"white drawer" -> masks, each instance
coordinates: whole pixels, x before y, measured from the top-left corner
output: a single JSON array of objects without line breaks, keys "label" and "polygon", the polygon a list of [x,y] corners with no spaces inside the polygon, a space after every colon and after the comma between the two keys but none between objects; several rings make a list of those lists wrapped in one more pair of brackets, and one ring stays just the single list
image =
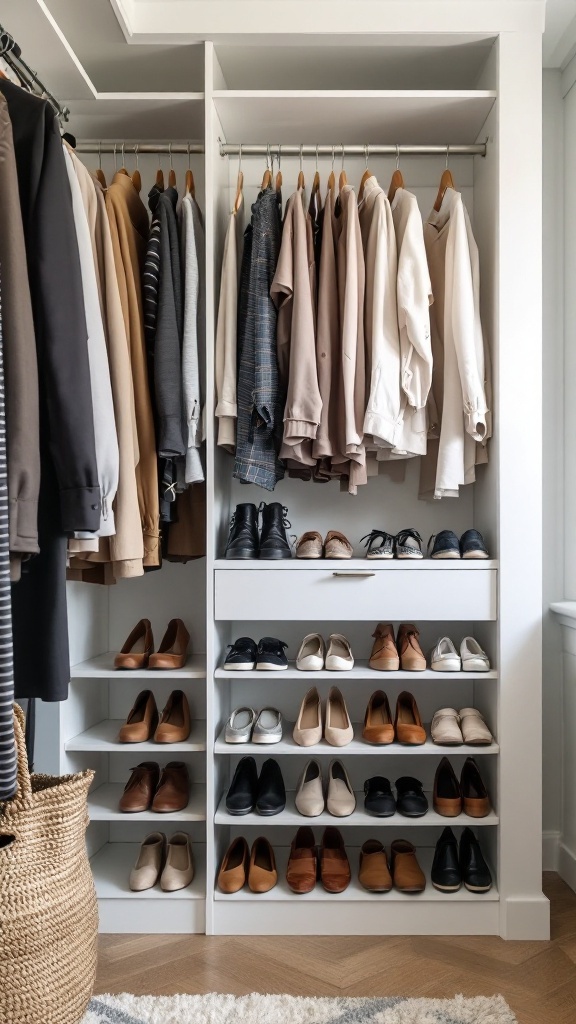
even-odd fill
[{"label": "white drawer", "polygon": [[349,621],[353,620],[404,621],[432,620],[467,621],[491,620],[497,618],[497,570],[459,569],[452,570],[427,568],[423,572],[412,569],[365,569],[360,569],[216,569],[215,574],[215,620],[276,620]]}]

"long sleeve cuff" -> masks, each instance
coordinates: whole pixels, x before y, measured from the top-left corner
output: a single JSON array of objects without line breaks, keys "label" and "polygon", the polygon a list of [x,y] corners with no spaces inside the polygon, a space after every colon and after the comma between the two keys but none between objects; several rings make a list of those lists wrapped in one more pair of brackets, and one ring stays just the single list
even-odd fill
[{"label": "long sleeve cuff", "polygon": [[465,410],[464,414],[465,418],[465,428],[467,433],[476,441],[482,442],[485,438],[487,430],[486,418],[487,410],[473,410],[471,411]]},{"label": "long sleeve cuff", "polygon": [[96,533],[100,525],[100,512],[101,506],[100,487],[85,487],[69,488],[60,491],[60,506],[63,532],[72,534],[78,532]]},{"label": "long sleeve cuff", "polygon": [[296,444],[307,439],[315,440],[317,434],[319,423],[303,419],[287,417],[284,421],[284,442],[288,444]]}]

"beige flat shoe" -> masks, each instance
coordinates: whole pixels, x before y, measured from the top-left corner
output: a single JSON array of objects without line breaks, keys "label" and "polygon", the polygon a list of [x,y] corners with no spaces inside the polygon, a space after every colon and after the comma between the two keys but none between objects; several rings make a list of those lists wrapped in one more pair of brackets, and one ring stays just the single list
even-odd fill
[{"label": "beige flat shoe", "polygon": [[296,547],[296,557],[304,559],[318,559],[323,557],[323,542],[322,535],[317,531],[307,531],[297,540]]},{"label": "beige flat shoe", "polygon": [[153,832],[144,839],[141,845],[139,854],[136,864],[130,873],[129,884],[130,890],[135,892],[144,891],[153,887],[156,883],[162,871],[165,860],[166,850],[166,835],[161,832]]},{"label": "beige flat shoe", "polygon": [[293,731],[294,742],[301,746],[310,746],[320,743],[322,736],[322,726],[321,703],[317,688],[313,687],[306,694],[302,702],[298,718]]},{"label": "beige flat shoe", "polygon": [[321,671],[324,667],[326,650],[323,638],[320,634],[309,634],[303,638],[296,659],[296,668],[301,671]]},{"label": "beige flat shoe", "polygon": [[114,665],[115,669],[128,669],[132,670],[146,668],[149,663],[149,659],[154,650],[154,643],[151,624],[148,619],[143,618],[137,624],[129,635],[120,652],[115,656]]},{"label": "beige flat shoe", "polygon": [[455,709],[451,708],[444,708],[438,710],[433,717],[431,725],[431,736],[434,743],[445,746],[461,746],[464,742],[463,735],[460,724],[460,717]]},{"label": "beige flat shoe", "polygon": [[346,637],[340,634],[332,634],[329,638],[327,651],[325,661],[325,666],[326,670],[335,671],[350,671],[354,666],[354,659],[349,642]]},{"label": "beige flat shoe", "polygon": [[352,558],[353,552],[353,548],[345,535],[338,531],[332,530],[325,536],[324,545],[325,557],[335,559],[347,559]]},{"label": "beige flat shoe", "polygon": [[165,866],[161,876],[160,883],[162,891],[169,892],[180,890],[191,884],[194,876],[194,863],[190,838],[186,833],[177,832],[168,840]]},{"label": "beige flat shoe", "polygon": [[341,761],[335,760],[330,763],[328,774],[327,809],[332,816],[345,817],[353,813],[356,807],[356,798],[347,773]]},{"label": "beige flat shoe", "polygon": [[325,735],[326,742],[334,746],[341,747],[347,745],[352,741],[354,733],[342,692],[337,687],[331,687],[329,692],[326,706]]},{"label": "beige flat shoe", "polygon": [[488,745],[492,743],[493,739],[492,735],[481,714],[476,708],[463,708],[459,713],[461,729],[464,743],[468,745],[477,746]]},{"label": "beige flat shoe", "polygon": [[306,765],[299,781],[295,799],[295,805],[298,812],[304,816],[313,817],[320,815],[325,808],[320,762],[312,758]]}]

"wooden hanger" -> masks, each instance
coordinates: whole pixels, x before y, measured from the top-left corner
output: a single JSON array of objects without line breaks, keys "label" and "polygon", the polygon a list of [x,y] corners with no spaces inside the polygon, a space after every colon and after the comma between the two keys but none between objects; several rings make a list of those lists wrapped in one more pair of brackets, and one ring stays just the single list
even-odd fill
[{"label": "wooden hanger", "polygon": [[159,165],[156,174],[155,183],[156,187],[161,190],[164,190],[164,177],[162,168],[160,162],[160,156],[158,153]]},{"label": "wooden hanger", "polygon": [[169,143],[169,153],[170,167],[168,181],[169,187],[176,188],[176,175],[173,167],[172,158],[172,154],[171,143]]},{"label": "wooden hanger", "polygon": [[107,189],[107,182],[102,168],[101,157],[101,142],[99,142],[98,152],[99,154],[99,164],[98,168],[95,173],[95,176],[99,182],[103,189]]},{"label": "wooden hanger", "polygon": [[365,170],[362,176],[360,183],[358,194],[358,201],[361,201],[363,197],[365,183],[372,174],[368,167],[369,153],[369,148],[367,145],[364,147],[365,153]]},{"label": "wooden hanger", "polygon": [[449,151],[450,148],[448,144],[446,154],[446,166],[444,171],[442,174],[439,188],[436,200],[434,204],[434,209],[437,213],[440,211],[446,190],[449,188],[455,189],[455,186],[452,174],[448,167]]},{"label": "wooden hanger", "polygon": [[388,198],[389,202],[392,202],[398,189],[405,187],[402,173],[399,168],[400,154],[399,147],[397,144],[396,167],[393,173],[388,192]]},{"label": "wooden hanger", "polygon": [[278,171],[276,177],[275,184],[275,188],[276,192],[280,192],[283,184],[283,179],[281,169],[281,146],[279,143],[278,150]]},{"label": "wooden hanger", "polygon": [[336,147],[332,146],[332,160],[331,171],[328,180],[327,185],[328,191],[333,191],[335,187],[335,177],[334,168],[335,152],[335,148]]},{"label": "wooden hanger", "polygon": [[185,181],[185,192],[195,198],[195,185],[194,178],[192,170],[190,166],[190,143],[188,143],[188,169],[186,170]]},{"label": "wooden hanger", "polygon": [[140,192],[142,187],[142,182],[141,175],[139,169],[139,148],[137,144],[135,144],[134,148],[136,164],[136,168],[132,174],[132,182],[137,192]]},{"label": "wooden hanger", "polygon": [[244,177],[241,169],[242,163],[242,146],[240,143],[239,152],[239,160],[237,180],[236,193],[233,208],[233,212],[237,214],[242,202]]},{"label": "wooden hanger", "polygon": [[341,191],[346,184],[348,183],[346,171],[344,169],[344,163],[345,153],[344,144],[342,144],[342,161],[341,170],[339,178],[339,190]]},{"label": "wooden hanger", "polygon": [[297,181],[297,189],[299,190],[305,188],[305,180],[303,170],[303,146],[301,143],[300,148],[300,168]]}]

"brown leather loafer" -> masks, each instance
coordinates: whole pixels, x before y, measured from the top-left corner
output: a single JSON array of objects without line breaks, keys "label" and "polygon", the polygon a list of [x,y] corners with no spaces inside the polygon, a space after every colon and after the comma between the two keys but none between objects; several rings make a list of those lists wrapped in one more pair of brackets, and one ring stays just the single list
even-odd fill
[{"label": "brown leather loafer", "polygon": [[181,619],[172,619],[169,623],[157,653],[151,653],[148,666],[151,669],[179,669],[185,665],[190,636],[184,624]]},{"label": "brown leather loafer", "polygon": [[399,743],[406,745],[420,745],[426,742],[426,734],[414,696],[407,691],[403,691],[397,699],[394,727],[396,739]]},{"label": "brown leather loafer", "polygon": [[187,699],[182,690],[174,690],[169,696],[168,701],[163,711],[153,739],[158,743],[171,743],[184,742],[190,734],[191,728],[190,710]]},{"label": "brown leather loafer", "polygon": [[237,837],[231,843],[223,857],[218,875],[217,884],[222,892],[228,894],[235,893],[242,889],[246,882],[250,853],[245,837]]},{"label": "brown leather loafer", "polygon": [[361,848],[358,879],[361,885],[370,892],[388,892],[392,889],[393,885],[385,849],[380,841],[372,839],[366,841]]},{"label": "brown leather loafer", "polygon": [[490,811],[490,801],[487,790],[481,777],[478,766],[474,759],[470,757],[466,759],[462,770],[460,784],[464,813],[477,818],[486,817]]},{"label": "brown leather loafer", "polygon": [[150,656],[154,649],[154,643],[151,625],[149,619],[141,619],[130,633],[120,652],[115,656],[114,665],[115,669],[142,669],[148,666]]},{"label": "brown leather loafer", "polygon": [[158,712],[156,703],[153,693],[149,690],[143,690],[139,694],[126,720],[119,733],[119,743],[136,743],[148,741],[154,733],[158,724]]},{"label": "brown leather loafer", "polygon": [[131,770],[132,774],[126,785],[122,796],[119,802],[119,810],[126,813],[135,813],[144,811],[150,808],[159,781],[160,773],[159,765],[154,762],[143,762]]},{"label": "brown leather loafer", "polygon": [[391,871],[395,887],[400,891],[408,893],[420,893],[426,888],[426,878],[417,860],[415,848],[412,843],[406,840],[395,840],[391,845]]},{"label": "brown leather loafer", "polygon": [[250,890],[255,893],[264,893],[272,889],[277,883],[278,878],[274,853],[272,847],[267,839],[263,837],[259,837],[254,841],[251,852],[248,874],[248,885]]},{"label": "brown leather loafer", "polygon": [[343,892],[351,882],[351,871],[349,862],[346,852],[343,838],[339,830],[332,826],[327,826],[324,832],[320,852],[320,878],[326,891],[335,894]]},{"label": "brown leather loafer", "polygon": [[462,812],[462,801],[461,788],[452,766],[448,758],[442,757],[435,774],[433,792],[433,807],[438,814],[448,817],[456,817]]},{"label": "brown leather loafer", "polygon": [[296,895],[310,892],[314,889],[316,883],[318,870],[318,861],[317,850],[313,832],[309,826],[302,826],[298,830],[292,843],[287,867],[286,880],[289,887]]},{"label": "brown leather loafer", "polygon": [[190,789],[188,770],[186,764],[180,761],[174,761],[167,764],[162,770],[162,774],[152,802],[152,811],[160,813],[168,813],[182,811],[189,803]]},{"label": "brown leather loafer", "polygon": [[391,716],[391,712],[387,696],[382,690],[377,690],[371,696],[366,710],[362,735],[365,742],[377,745],[386,745],[394,742],[394,727]]},{"label": "brown leather loafer", "polygon": [[394,637],[393,628],[391,624],[378,623],[375,631],[372,635],[374,639],[371,655],[369,661],[369,667],[377,671],[395,671],[399,669],[400,661],[399,656]]},{"label": "brown leather loafer", "polygon": [[400,663],[402,671],[424,671],[427,666],[426,659],[420,647],[418,640],[419,632],[413,624],[406,623],[400,625],[397,637],[397,646],[400,658]]}]

